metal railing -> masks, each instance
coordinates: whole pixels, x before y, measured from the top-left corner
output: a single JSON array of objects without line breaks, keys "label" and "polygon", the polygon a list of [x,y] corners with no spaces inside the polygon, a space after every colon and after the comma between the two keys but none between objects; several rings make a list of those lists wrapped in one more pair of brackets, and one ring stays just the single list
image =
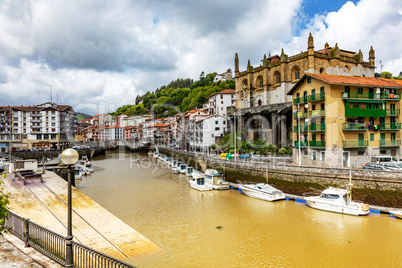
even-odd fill
[{"label": "metal railing", "polygon": [[350,140],[348,141],[343,141],[343,148],[356,148],[367,147],[368,145],[368,140]]},{"label": "metal railing", "polygon": [[[5,226],[16,236],[25,242],[25,246],[30,246],[61,265],[66,265],[66,237],[65,237],[38,225],[31,221],[20,216],[9,210],[8,209],[9,215],[5,222]],[[73,241],[73,263],[76,268],[99,268],[103,267],[122,268],[132,268],[136,267],[107,255],[83,245]]]}]

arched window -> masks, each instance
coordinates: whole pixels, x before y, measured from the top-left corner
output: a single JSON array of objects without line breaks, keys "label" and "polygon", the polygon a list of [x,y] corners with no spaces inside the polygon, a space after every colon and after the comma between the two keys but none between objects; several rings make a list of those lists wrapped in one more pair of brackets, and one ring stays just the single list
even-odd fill
[{"label": "arched window", "polygon": [[280,84],[281,82],[281,77],[280,72],[276,71],[274,74],[274,80],[276,84]]},{"label": "arched window", "polygon": [[258,106],[262,106],[262,101],[260,100],[258,100]]},{"label": "arched window", "polygon": [[320,69],[320,74],[323,74],[324,72],[324,68],[322,66]]},{"label": "arched window", "polygon": [[291,73],[292,77],[293,82],[295,80],[299,80],[300,78],[300,68],[298,66],[294,66],[292,69]]},{"label": "arched window", "polygon": [[258,89],[262,89],[263,87],[263,79],[261,75],[260,75],[257,77],[256,84],[258,88]]},{"label": "arched window", "polygon": [[242,83],[242,87],[243,89],[247,88],[248,84],[248,83],[247,79],[243,79]]}]

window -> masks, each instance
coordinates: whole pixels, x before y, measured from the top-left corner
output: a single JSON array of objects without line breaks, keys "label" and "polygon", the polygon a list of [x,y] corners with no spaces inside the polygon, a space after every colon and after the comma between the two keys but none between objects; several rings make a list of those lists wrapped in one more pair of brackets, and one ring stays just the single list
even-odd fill
[{"label": "window", "polygon": [[311,83],[311,77],[309,77],[308,76],[307,81],[308,84]]},{"label": "window", "polygon": [[215,124],[218,124],[218,121],[215,121]]},{"label": "window", "polygon": [[301,79],[300,78],[300,72],[295,72],[295,80]]},{"label": "window", "polygon": [[37,140],[38,140],[42,139],[42,135],[41,134],[37,134]]},{"label": "window", "polygon": [[385,155],[387,154],[387,150],[380,150],[380,154]]},{"label": "window", "polygon": [[357,90],[358,94],[363,94],[363,88],[362,87],[358,87]]},{"label": "window", "polygon": [[221,101],[221,104],[223,104],[223,101]]},{"label": "window", "polygon": [[51,123],[52,126],[55,126],[55,123]]},{"label": "window", "polygon": [[365,153],[365,151],[358,151],[358,155],[364,155]]},{"label": "window", "polygon": [[263,83],[262,79],[259,83],[259,87],[262,88],[263,87]]},{"label": "window", "polygon": [[350,86],[345,86],[345,92],[350,92]]},{"label": "window", "polygon": [[216,126],[215,131],[219,131],[220,129],[221,128],[217,127]]},{"label": "window", "polygon": [[317,152],[316,151],[312,151],[312,160],[317,160]]},{"label": "window", "polygon": [[370,134],[370,141],[374,141],[374,134]]},{"label": "window", "polygon": [[52,140],[56,139],[56,134],[51,134],[51,138]]},{"label": "window", "polygon": [[221,99],[223,99],[223,95],[220,95]]},{"label": "window", "polygon": [[279,75],[277,76],[276,77],[276,84],[280,84],[281,83],[281,79]]},{"label": "window", "polygon": [[223,124],[226,124],[226,121],[223,121]]},{"label": "window", "polygon": [[325,161],[325,151],[321,152],[321,160],[324,161]]}]

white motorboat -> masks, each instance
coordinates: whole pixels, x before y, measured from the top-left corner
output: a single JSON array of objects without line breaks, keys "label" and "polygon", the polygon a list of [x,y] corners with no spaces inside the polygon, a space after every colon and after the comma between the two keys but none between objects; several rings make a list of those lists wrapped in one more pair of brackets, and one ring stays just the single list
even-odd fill
[{"label": "white motorboat", "polygon": [[193,172],[194,172],[194,171],[193,167],[190,167],[188,166],[185,172],[185,175],[191,177]]},{"label": "white motorboat", "polygon": [[223,180],[223,174],[219,173],[217,170],[213,169],[206,169],[205,176],[205,183],[207,184],[211,184],[213,189],[218,190],[225,190],[229,189],[229,183]]},{"label": "white motorboat", "polygon": [[153,153],[153,158],[157,158],[158,157],[158,153],[156,152]]},{"label": "white motorboat", "polygon": [[180,169],[177,167],[173,167],[172,169],[172,173],[177,174],[181,173],[180,172]]},{"label": "white motorboat", "polygon": [[153,152],[152,151],[148,151],[148,155],[151,155],[149,156],[153,155]]},{"label": "white motorboat", "polygon": [[82,180],[82,172],[81,168],[80,168],[76,166],[74,172],[74,176],[75,180]]},{"label": "white motorboat", "polygon": [[211,184],[206,184],[205,181],[205,175],[198,171],[194,171],[192,174],[192,179],[189,180],[190,186],[194,189],[201,191],[208,191],[213,189]]},{"label": "white motorboat", "polygon": [[279,190],[268,184],[264,183],[259,183],[257,184],[251,184],[239,185],[239,187],[245,195],[255,198],[268,201],[274,201],[284,199],[286,198],[285,194],[280,190]]},{"label": "white motorboat", "polygon": [[397,218],[402,219],[402,210],[391,210],[393,211],[388,211],[394,215],[392,216],[395,216]]},{"label": "white motorboat", "polygon": [[187,165],[182,163],[179,168],[180,172],[180,173],[184,174],[185,173],[187,169]]},{"label": "white motorboat", "polygon": [[361,202],[352,201],[350,186],[346,189],[331,187],[329,187],[322,192],[320,196],[308,196],[304,197],[308,205],[313,208],[327,211],[346,214],[359,216],[366,215],[370,213],[368,204],[364,204]]}]

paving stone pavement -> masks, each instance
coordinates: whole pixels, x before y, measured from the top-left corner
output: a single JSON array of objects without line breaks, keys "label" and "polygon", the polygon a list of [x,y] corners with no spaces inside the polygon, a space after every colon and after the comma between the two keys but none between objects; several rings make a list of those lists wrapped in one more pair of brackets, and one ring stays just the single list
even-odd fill
[{"label": "paving stone pavement", "polygon": [[25,247],[23,241],[16,237],[12,234],[8,233],[9,234],[0,235],[0,268],[23,268],[27,267],[40,268],[58,268],[62,266],[53,261],[44,255],[38,252],[34,249],[30,247]]}]

